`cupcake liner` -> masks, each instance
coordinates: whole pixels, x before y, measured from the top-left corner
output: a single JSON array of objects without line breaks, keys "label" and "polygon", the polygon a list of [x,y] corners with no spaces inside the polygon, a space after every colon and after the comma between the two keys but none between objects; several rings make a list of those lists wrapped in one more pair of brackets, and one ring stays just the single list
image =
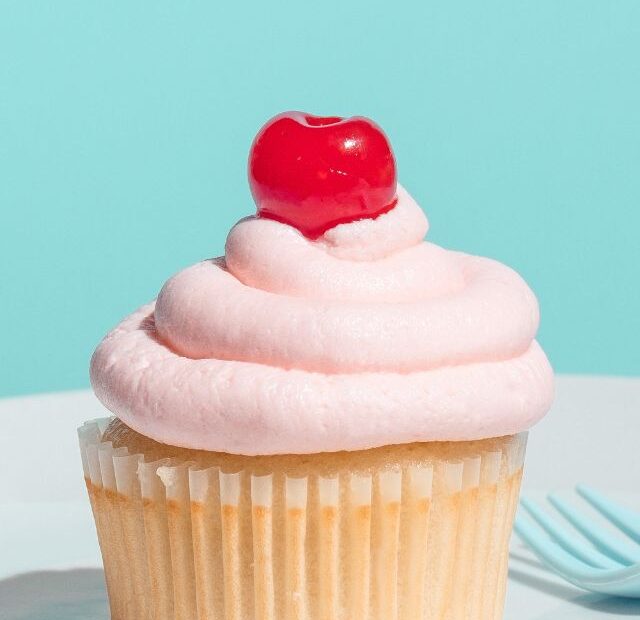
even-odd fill
[{"label": "cupcake liner", "polygon": [[173,458],[146,463],[143,456],[101,440],[109,418],[88,422],[79,429],[83,468],[98,532],[113,620],[164,619],[205,620],[338,619],[345,618],[397,620],[411,619],[494,620],[502,616],[510,532],[517,501],[527,433],[495,440],[491,452],[479,441],[477,454],[469,456],[468,441],[463,458],[443,458],[396,468],[381,467],[329,477],[313,474],[296,478],[277,472],[261,476],[243,470],[228,472]]}]

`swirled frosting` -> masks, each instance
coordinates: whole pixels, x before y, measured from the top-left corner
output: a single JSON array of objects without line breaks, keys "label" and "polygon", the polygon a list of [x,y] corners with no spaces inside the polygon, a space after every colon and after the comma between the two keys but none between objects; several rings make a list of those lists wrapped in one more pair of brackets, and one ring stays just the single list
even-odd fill
[{"label": "swirled frosting", "polygon": [[94,354],[91,365],[91,381],[99,399],[133,429],[156,440],[178,446],[250,455],[351,450],[418,441],[478,439],[516,433],[531,426],[548,411],[553,395],[552,369],[535,338],[539,320],[537,300],[519,274],[494,260],[445,250],[423,240],[429,226],[426,217],[406,191],[399,185],[397,207],[378,217],[339,225],[312,241],[287,224],[255,217],[242,220],[228,233],[224,257],[203,261],[176,274],[164,285],[156,301],[136,311],[107,335]]}]

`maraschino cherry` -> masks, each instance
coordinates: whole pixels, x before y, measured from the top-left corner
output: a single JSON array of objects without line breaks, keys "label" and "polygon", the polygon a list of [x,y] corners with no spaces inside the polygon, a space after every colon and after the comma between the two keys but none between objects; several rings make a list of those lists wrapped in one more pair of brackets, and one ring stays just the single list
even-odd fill
[{"label": "maraschino cherry", "polygon": [[395,160],[389,141],[380,127],[366,117],[322,117],[294,111],[280,114],[270,120],[260,129],[251,147],[248,166],[249,182],[259,216],[291,224],[309,238],[316,238],[335,225],[361,219],[377,217],[395,207],[397,182]]}]

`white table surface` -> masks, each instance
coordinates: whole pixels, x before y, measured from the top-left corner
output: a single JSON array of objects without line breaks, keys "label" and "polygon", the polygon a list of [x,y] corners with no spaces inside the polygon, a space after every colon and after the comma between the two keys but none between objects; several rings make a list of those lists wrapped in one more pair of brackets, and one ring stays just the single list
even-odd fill
[{"label": "white table surface", "polygon": [[[0,400],[0,620],[67,620],[78,618],[105,620],[108,616],[97,541],[83,482],[75,429],[84,420],[105,415],[105,411],[88,390]],[[522,492],[543,500],[545,491],[556,490],[570,497],[575,482],[585,482],[640,511],[640,378],[560,376],[557,383],[557,396],[552,412],[531,432]],[[578,620],[627,618],[640,615],[640,601],[608,598],[584,592],[568,584],[542,567],[531,553],[513,537],[505,620]]]}]

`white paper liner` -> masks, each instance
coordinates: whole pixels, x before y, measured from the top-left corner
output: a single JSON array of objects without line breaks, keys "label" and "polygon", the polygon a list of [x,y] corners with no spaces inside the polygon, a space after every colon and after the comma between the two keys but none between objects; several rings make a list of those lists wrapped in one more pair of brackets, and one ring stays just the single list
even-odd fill
[{"label": "white paper liner", "polygon": [[444,460],[356,475],[289,477],[282,475],[252,475],[247,472],[226,472],[168,459],[147,463],[142,456],[100,441],[109,419],[88,421],[79,430],[82,461],[101,547],[113,620],[193,620],[358,619],[405,620],[447,618],[451,620],[495,620],[501,618],[506,579],[508,543],[517,500],[527,433],[503,439],[500,449],[459,460]]}]

